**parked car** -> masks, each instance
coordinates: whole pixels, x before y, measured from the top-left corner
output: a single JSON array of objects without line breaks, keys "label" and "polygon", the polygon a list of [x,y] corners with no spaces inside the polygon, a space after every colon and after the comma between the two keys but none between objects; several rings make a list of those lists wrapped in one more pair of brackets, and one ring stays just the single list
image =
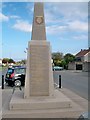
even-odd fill
[{"label": "parked car", "polygon": [[8,85],[13,86],[23,86],[25,83],[25,79],[26,67],[14,67],[16,68],[11,67],[13,68],[8,68],[5,78],[5,81]]},{"label": "parked car", "polygon": [[9,65],[8,68],[13,68],[22,67],[20,65]]},{"label": "parked car", "polygon": [[55,66],[53,67],[53,71],[58,71],[63,70],[63,67]]},{"label": "parked car", "polygon": [[13,65],[15,66],[11,66],[14,68],[21,67],[20,65]]}]

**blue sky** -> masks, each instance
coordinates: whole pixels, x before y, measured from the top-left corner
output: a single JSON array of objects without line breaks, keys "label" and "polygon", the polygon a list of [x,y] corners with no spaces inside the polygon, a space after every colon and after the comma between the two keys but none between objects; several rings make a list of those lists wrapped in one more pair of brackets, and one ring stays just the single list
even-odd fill
[{"label": "blue sky", "polygon": [[[56,3],[50,2],[46,2],[48,3],[44,3],[44,11],[45,15],[46,31],[47,41],[50,41],[52,48],[52,52],[56,52],[58,51],[63,53],[64,54],[68,53],[75,54],[81,50],[82,49],[87,49],[88,47],[88,3],[86,2],[74,2],[76,3],[70,2],[61,2]],[[2,44],[1,42],[2,48],[2,57],[8,57],[18,60],[26,58],[26,53],[24,52],[28,45],[28,41],[32,40],[31,39],[32,25],[33,19],[33,15],[34,3],[28,2],[5,2],[7,3],[2,3],[2,6],[0,3],[0,7],[2,7],[2,10],[0,10],[0,24],[2,24],[2,29],[0,29],[0,30],[2,33]],[[1,39],[1,35],[0,33],[0,37]]]}]

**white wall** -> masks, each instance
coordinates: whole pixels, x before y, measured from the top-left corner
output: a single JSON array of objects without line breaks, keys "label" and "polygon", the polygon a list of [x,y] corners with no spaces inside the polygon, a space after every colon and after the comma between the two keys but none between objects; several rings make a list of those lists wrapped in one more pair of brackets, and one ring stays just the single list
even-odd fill
[{"label": "white wall", "polygon": [[90,62],[90,52],[88,53],[84,56],[84,62]]},{"label": "white wall", "polygon": [[72,62],[68,64],[68,70],[76,70],[76,66],[75,62]]}]

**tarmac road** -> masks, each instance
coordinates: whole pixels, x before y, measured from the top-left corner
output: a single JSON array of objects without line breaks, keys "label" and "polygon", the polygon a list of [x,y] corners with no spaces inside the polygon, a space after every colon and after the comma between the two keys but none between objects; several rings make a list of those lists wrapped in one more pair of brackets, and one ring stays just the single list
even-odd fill
[{"label": "tarmac road", "polygon": [[[72,91],[73,92],[74,92],[82,97],[86,99],[88,99],[88,72],[73,71],[68,71],[70,70],[65,71],[67,70],[64,70],[60,71],[54,71],[54,75],[53,73],[54,77],[54,81],[57,85],[58,83],[58,75],[61,75],[61,79],[62,87],[65,88],[66,88]],[[5,70],[1,72],[0,70],[0,76],[3,74],[5,75],[6,74],[6,70]],[[1,84],[2,79],[0,78],[0,86]]]},{"label": "tarmac road", "polygon": [[58,83],[58,78],[57,80],[59,73],[61,76],[61,80],[63,89],[64,88],[66,88],[74,92],[82,97],[86,99],[88,99],[88,72],[74,71],[70,71],[66,70],[68,71],[62,71],[54,72],[55,83],[59,84]]}]

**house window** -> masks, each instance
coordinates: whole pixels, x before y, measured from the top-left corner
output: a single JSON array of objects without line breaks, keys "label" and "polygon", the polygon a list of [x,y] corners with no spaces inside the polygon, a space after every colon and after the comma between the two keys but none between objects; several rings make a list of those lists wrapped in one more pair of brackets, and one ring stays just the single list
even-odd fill
[{"label": "house window", "polygon": [[82,60],[80,59],[82,58],[78,57],[74,60],[78,62]]}]

